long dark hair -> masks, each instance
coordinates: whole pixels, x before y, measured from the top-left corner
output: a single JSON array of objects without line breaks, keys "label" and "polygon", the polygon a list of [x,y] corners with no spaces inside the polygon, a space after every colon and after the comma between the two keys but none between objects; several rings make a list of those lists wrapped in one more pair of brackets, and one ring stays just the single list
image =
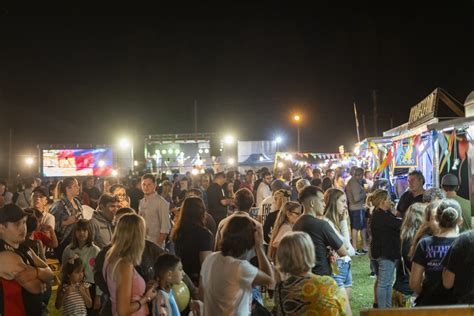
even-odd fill
[{"label": "long dark hair", "polygon": [[239,258],[241,256],[247,251],[253,248],[255,244],[254,234],[256,230],[255,224],[251,220],[250,218],[243,216],[235,216],[230,219],[227,223],[222,238],[220,242],[219,248],[224,256],[231,256],[235,258]]},{"label": "long dark hair", "polygon": [[93,240],[93,235],[92,226],[89,220],[84,219],[80,219],[75,225],[72,234],[71,249],[74,249],[79,248],[79,243],[76,236],[76,232],[79,230],[86,230],[88,233],[88,237],[85,246],[89,247],[92,246]]},{"label": "long dark hair", "polygon": [[69,285],[70,281],[70,275],[74,272],[80,269],[84,271],[85,267],[82,261],[79,257],[75,257],[71,258],[67,258],[66,262],[63,262],[62,271],[62,284],[65,285]]},{"label": "long dark hair", "polygon": [[206,208],[202,199],[197,197],[188,197],[183,201],[176,225],[172,233],[171,238],[175,242],[192,231],[199,227],[205,228],[205,212]]}]

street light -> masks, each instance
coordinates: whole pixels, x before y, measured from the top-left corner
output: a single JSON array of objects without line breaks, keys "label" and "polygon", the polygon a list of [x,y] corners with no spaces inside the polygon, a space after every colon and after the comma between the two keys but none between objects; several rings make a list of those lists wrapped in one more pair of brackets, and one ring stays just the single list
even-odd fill
[{"label": "street light", "polygon": [[230,135],[226,135],[224,138],[224,142],[229,145],[234,143],[235,139],[234,136]]},{"label": "street light", "polygon": [[34,161],[35,160],[31,157],[27,157],[25,160],[26,165],[31,166],[33,165]]},{"label": "street light", "polygon": [[293,121],[296,123],[297,129],[297,151],[300,152],[300,123],[302,119],[300,115],[299,114],[295,114],[293,117]]},{"label": "street light", "polygon": [[120,148],[124,150],[129,148],[131,144],[130,140],[126,138],[122,138],[119,140],[119,144]]}]

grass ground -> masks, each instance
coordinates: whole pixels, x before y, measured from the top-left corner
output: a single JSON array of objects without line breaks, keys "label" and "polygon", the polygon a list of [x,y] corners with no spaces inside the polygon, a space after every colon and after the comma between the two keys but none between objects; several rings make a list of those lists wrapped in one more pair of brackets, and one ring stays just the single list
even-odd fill
[{"label": "grass ground", "polygon": [[[352,258],[352,268],[353,286],[350,301],[353,313],[354,316],[358,316],[361,309],[371,308],[373,301],[373,287],[374,279],[369,277],[370,272],[368,255]],[[55,294],[54,292],[49,304],[50,315],[54,316],[61,315],[59,311],[55,309],[54,304],[55,298]]]}]

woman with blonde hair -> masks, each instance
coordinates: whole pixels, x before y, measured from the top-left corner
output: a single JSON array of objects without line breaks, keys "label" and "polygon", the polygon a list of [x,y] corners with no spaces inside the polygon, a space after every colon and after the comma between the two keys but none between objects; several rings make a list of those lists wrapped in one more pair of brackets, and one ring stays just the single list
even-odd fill
[{"label": "woman with blonde hair", "polygon": [[274,223],[268,250],[268,256],[271,261],[274,261],[275,254],[281,240],[285,235],[292,231],[292,227],[296,221],[302,213],[302,207],[298,202],[287,201],[283,206],[281,210],[278,214],[276,221]]},{"label": "woman with blonde hair", "polygon": [[314,245],[309,235],[304,232],[291,232],[282,239],[276,253],[276,261],[278,270],[287,277],[285,280],[278,283],[275,289],[275,305],[276,315],[305,315],[309,314],[322,315],[351,315],[351,311],[347,308],[345,296],[332,278],[328,276],[322,276],[313,274],[311,270],[316,264]]},{"label": "woman with blonde hair", "polygon": [[411,272],[411,256],[409,256],[409,251],[417,231],[423,222],[426,205],[418,202],[411,205],[406,212],[402,222],[400,238],[401,242],[401,259],[397,262],[396,273],[396,279],[393,286],[392,305],[395,307],[411,307],[411,299],[413,292],[409,287],[409,276]]},{"label": "woman with blonde hair", "polygon": [[287,190],[283,189],[279,189],[273,193],[273,199],[274,199],[272,207],[273,211],[269,212],[265,219],[263,223],[263,227],[264,239],[266,243],[270,243],[272,232],[275,226],[274,225],[279,214],[284,205],[289,201],[291,196],[291,192]]},{"label": "woman with blonde hair", "polygon": [[437,209],[441,202],[441,200],[434,200],[425,207],[424,212],[423,222],[422,223],[416,232],[415,236],[413,237],[413,241],[409,250],[408,255],[411,258],[413,255],[416,247],[419,241],[424,238],[430,236],[434,235],[439,229],[439,224],[436,218],[436,213]]},{"label": "woman with blonde hair", "polygon": [[400,258],[400,232],[402,220],[394,215],[393,204],[389,192],[385,190],[377,190],[372,193],[371,202],[375,208],[370,219],[370,229],[372,237],[370,247],[371,257],[377,261],[377,287],[376,292],[378,308],[390,308],[392,305],[392,294],[393,278],[395,270],[396,261]]},{"label": "woman with blonde hair", "polygon": [[344,192],[338,189],[333,188],[326,191],[324,196],[325,208],[324,219],[328,222],[335,232],[338,237],[343,241],[344,245],[348,250],[348,255],[336,258],[337,269],[333,269],[333,273],[332,276],[345,295],[347,304],[349,304],[349,300],[352,284],[351,261],[350,255],[351,256],[355,255],[355,251],[351,244],[347,220],[349,216],[347,205],[347,198]]},{"label": "woman with blonde hair", "polygon": [[153,285],[145,294],[146,286],[145,281],[138,273],[134,267],[140,264],[143,251],[145,247],[145,221],[141,216],[134,214],[126,214],[121,217],[115,229],[110,248],[107,253],[103,269],[103,273],[110,295],[113,315],[132,315],[141,316],[147,314],[146,304],[155,298],[156,292]]}]

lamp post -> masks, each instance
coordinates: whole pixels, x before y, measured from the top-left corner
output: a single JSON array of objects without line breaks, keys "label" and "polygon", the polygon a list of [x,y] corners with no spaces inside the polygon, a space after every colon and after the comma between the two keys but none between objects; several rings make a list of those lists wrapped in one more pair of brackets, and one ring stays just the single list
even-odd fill
[{"label": "lamp post", "polygon": [[300,128],[301,116],[299,114],[295,114],[293,117],[293,121],[296,123],[297,129],[297,152],[300,152]]}]

